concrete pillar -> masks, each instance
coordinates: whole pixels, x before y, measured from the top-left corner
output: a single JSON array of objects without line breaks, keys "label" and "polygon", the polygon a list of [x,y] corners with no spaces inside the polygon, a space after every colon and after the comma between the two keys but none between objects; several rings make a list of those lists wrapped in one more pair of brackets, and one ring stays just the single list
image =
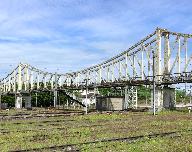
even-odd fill
[{"label": "concrete pillar", "polygon": [[15,108],[17,109],[21,109],[22,107],[22,95],[21,94],[17,94],[16,96],[15,103]]},{"label": "concrete pillar", "polygon": [[124,109],[128,109],[128,105],[129,97],[128,90],[128,86],[126,86],[125,89],[125,96],[124,105]]},{"label": "concrete pillar", "polygon": [[[155,89],[155,103],[156,111],[160,111],[164,108],[165,109],[174,109],[176,107],[175,92],[175,87],[173,86],[164,86],[163,88],[157,87]],[[153,91],[151,91],[151,106],[153,109]]]},{"label": "concrete pillar", "polygon": [[[155,105],[156,111],[161,111],[163,107],[163,91],[161,87],[155,87]],[[151,104],[152,110],[154,105],[153,102],[153,89],[151,89]]]},{"label": "concrete pillar", "polygon": [[57,96],[58,98],[57,93],[58,93],[57,90],[54,90],[54,106],[56,109],[57,103],[58,105],[57,100],[58,99]]},{"label": "concrete pillar", "polygon": [[67,109],[69,109],[69,102],[67,98]]},{"label": "concrete pillar", "polygon": [[25,102],[25,108],[27,109],[31,109],[32,108],[31,103],[31,95],[29,94],[30,95],[26,94],[28,95],[23,95],[19,93],[16,94],[15,104],[15,108],[17,109],[21,109],[22,107],[22,102]]},{"label": "concrete pillar", "polygon": [[27,95],[29,96],[23,96],[23,98],[25,102],[25,108],[27,109],[31,109],[32,108],[31,103],[31,95]]},{"label": "concrete pillar", "polygon": [[163,89],[163,107],[166,109],[175,109],[176,105],[175,92],[175,88],[172,84],[172,86],[165,86]]}]

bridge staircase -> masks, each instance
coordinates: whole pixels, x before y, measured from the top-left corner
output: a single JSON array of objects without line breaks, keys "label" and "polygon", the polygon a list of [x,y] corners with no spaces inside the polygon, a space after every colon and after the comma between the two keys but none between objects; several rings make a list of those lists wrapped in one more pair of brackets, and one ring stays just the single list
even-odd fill
[{"label": "bridge staircase", "polygon": [[65,92],[67,91],[62,91],[62,92],[69,100],[78,104],[84,107],[86,107],[83,103],[76,99],[75,95],[73,95],[69,93]]}]

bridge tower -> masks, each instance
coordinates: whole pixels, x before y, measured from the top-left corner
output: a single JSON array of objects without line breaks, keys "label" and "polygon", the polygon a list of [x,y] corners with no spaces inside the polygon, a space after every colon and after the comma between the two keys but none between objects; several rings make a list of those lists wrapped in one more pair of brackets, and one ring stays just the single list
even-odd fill
[{"label": "bridge tower", "polygon": [[[155,109],[159,111],[160,110],[162,109],[162,102],[163,96],[161,87],[159,87],[156,85],[157,84],[161,81],[161,77],[160,76],[162,75],[161,70],[161,40],[162,42],[161,38],[161,34],[162,34],[161,30],[157,28],[156,31],[156,43],[155,50],[151,53],[153,53],[153,77],[154,77],[153,79],[155,83],[155,85],[152,87],[156,87],[154,88],[152,88],[151,95],[152,93],[151,98],[152,96],[151,101],[151,106],[153,110],[154,108],[155,105]],[[152,99],[155,98],[154,100]]]},{"label": "bridge tower", "polygon": [[22,96],[20,92],[21,92],[22,88],[22,72],[21,74],[22,70],[21,67],[22,69],[21,64],[19,64],[18,69],[18,81],[17,79],[18,83],[18,88],[16,93],[15,94],[15,108],[18,109],[22,108]]},{"label": "bridge tower", "polygon": [[[163,108],[167,108],[171,109],[175,107],[175,91],[174,86],[167,86],[159,87],[158,85],[159,83],[160,85],[163,74],[164,76],[166,75],[169,79],[170,77],[170,50],[169,37],[169,33],[164,30],[156,28],[156,48],[153,53],[154,59],[154,80],[156,85],[155,86],[155,95],[154,93],[155,101],[155,105],[156,111],[160,111]],[[161,57],[162,53],[162,46],[164,46],[164,58]],[[151,103],[153,108],[154,108],[153,97],[153,91],[152,94],[152,101]],[[162,45],[162,36],[164,36],[164,45]],[[161,67],[162,63],[162,58],[164,62],[163,66],[164,64],[163,68]]]},{"label": "bridge tower", "polygon": [[[168,85],[163,87],[163,108],[166,108],[171,109],[175,108],[175,86],[173,85]],[[170,68],[170,55],[171,57],[170,47],[169,34],[165,32],[163,36],[164,36],[164,73],[162,73],[170,79],[170,73],[171,75]],[[178,54],[178,60],[177,58],[178,64],[178,73],[180,73],[180,48],[181,50],[180,45],[180,39],[177,41],[179,41]]]},{"label": "bridge tower", "polygon": [[[18,69],[18,88],[16,92],[15,93],[15,108],[17,109],[21,109],[22,107],[22,102],[25,102],[25,108],[30,109],[31,109],[31,95],[29,91],[29,80],[28,67],[25,67],[24,76],[23,78],[22,75],[22,68],[21,64],[19,64]],[[24,81],[24,89],[23,91],[23,86],[22,77]]]}]

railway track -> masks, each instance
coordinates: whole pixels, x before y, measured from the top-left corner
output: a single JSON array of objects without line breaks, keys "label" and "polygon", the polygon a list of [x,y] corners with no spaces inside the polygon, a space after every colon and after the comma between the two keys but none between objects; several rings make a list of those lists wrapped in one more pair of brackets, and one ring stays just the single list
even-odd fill
[{"label": "railway track", "polygon": [[118,138],[105,139],[93,141],[81,143],[73,144],[69,144],[57,146],[44,147],[40,148],[29,149],[21,150],[14,150],[9,152],[15,152],[36,151],[40,151],[45,150],[54,151],[59,150],[71,152],[76,151],[81,151],[81,148],[80,150],[79,146],[84,145],[94,144],[108,142],[113,142],[117,141],[117,142],[121,141],[131,143],[139,141],[145,139],[151,139],[161,137],[163,137],[178,138],[182,136],[180,134],[184,132],[192,132],[192,129],[187,129],[189,130],[183,130],[175,131],[171,132],[157,133],[146,135],[134,136],[130,137]]},{"label": "railway track", "polygon": [[85,113],[82,111],[79,111],[75,112],[55,112],[57,113],[51,112],[53,113],[49,112],[40,113],[32,114],[22,114],[10,115],[4,114],[6,115],[0,115],[0,119],[1,121],[6,120],[19,120],[26,119],[41,118],[45,118],[56,117],[69,116],[78,115],[82,115]]}]

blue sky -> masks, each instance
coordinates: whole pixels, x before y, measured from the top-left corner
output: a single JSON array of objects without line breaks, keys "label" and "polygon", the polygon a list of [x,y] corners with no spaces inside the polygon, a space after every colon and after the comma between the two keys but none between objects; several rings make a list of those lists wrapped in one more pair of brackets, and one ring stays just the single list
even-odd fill
[{"label": "blue sky", "polygon": [[61,72],[66,72],[78,70],[98,63],[107,59],[125,50],[145,36],[154,31],[156,27],[160,27],[169,29],[173,31],[177,31],[187,33],[192,33],[192,4],[190,0],[106,0],[0,0],[0,65],[2,76],[13,68],[20,62],[28,63],[42,69],[46,68],[47,71],[56,71],[57,68]]}]

